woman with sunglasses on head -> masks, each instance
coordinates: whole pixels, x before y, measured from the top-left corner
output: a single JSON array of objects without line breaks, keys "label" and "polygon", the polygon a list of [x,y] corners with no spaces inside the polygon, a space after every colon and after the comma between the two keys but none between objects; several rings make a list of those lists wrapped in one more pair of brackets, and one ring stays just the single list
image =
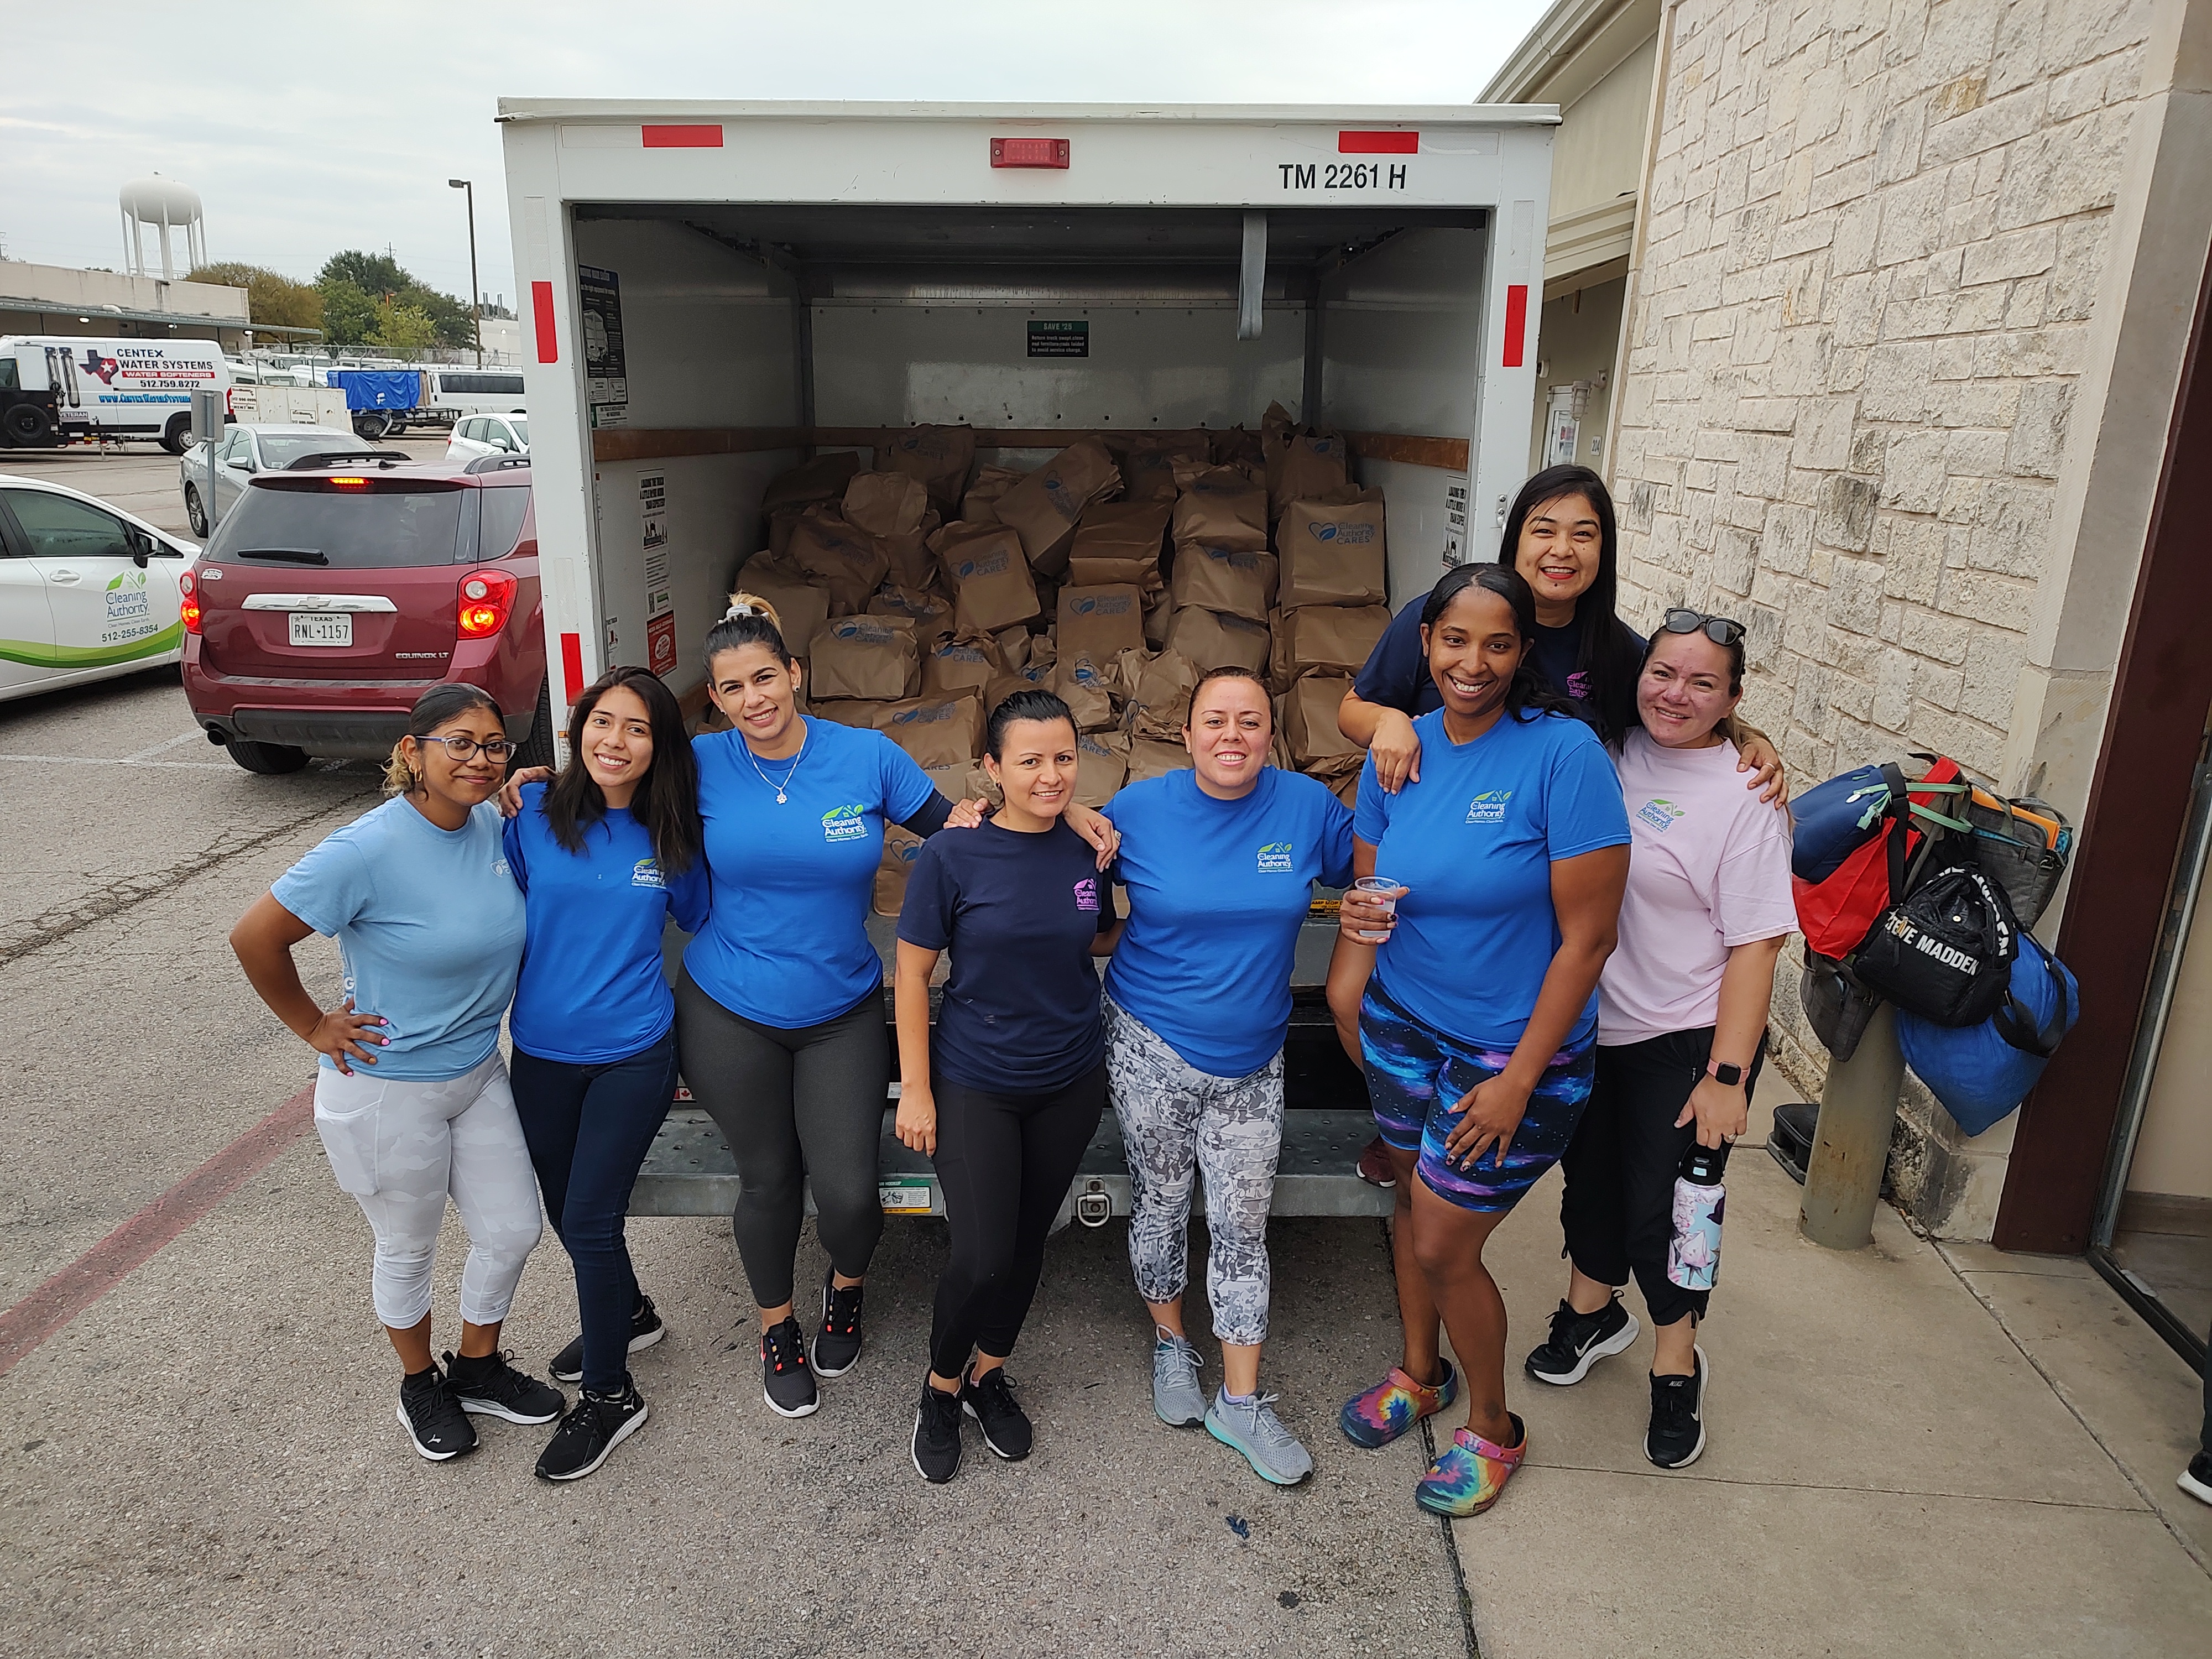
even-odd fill
[{"label": "woman with sunglasses on head", "polygon": [[[1029,1456],[1034,1432],[1004,1373],[1037,1287],[1046,1241],[1104,1109],[1107,1085],[1098,977],[1091,958],[1109,950],[1113,908],[1092,848],[1063,821],[1077,781],[1077,736],[1067,704],[1041,689],[1010,695],[989,715],[985,767],[1005,801],[990,823],[926,842],[913,864],[899,920],[896,1000],[902,1086],[895,1125],[902,1143],[933,1159],[943,1195],[951,1246],[936,1293],[928,1370],[918,1403],[910,1453],[917,1472],[933,1485],[951,1480],[960,1467],[962,1415],[975,1417],[989,1449],[1006,1461]],[[939,954],[950,950],[952,965],[934,1033],[929,1021],[929,982]]]},{"label": "woman with sunglasses on head", "polygon": [[1669,1469],[1695,1462],[1705,1444],[1708,1358],[1695,1339],[1711,1292],[1676,1285],[1668,1273],[1674,1182],[1689,1147],[1724,1148],[1746,1129],[1749,1097],[1759,1065],[1777,960],[1796,924],[1788,820],[1737,787],[1737,753],[1720,730],[1742,695],[1743,630],[1737,623],[1680,608],[1668,611],[1647,650],[1636,687],[1638,721],[1615,752],[1632,835],[1632,856],[1615,950],[1601,978],[1595,1078],[1589,1103],[1566,1151],[1561,1215],[1571,1268],[1568,1292],[1553,1318],[1549,1339],[1525,1361],[1530,1376],[1562,1386],[1580,1381],[1598,1359],[1629,1348],[1639,1330],[1617,1295],[1633,1273],[1656,1331],[1646,1458]]},{"label": "woman with sunglasses on head", "polygon": [[671,1103],[677,1079],[674,1001],[663,969],[661,943],[667,921],[696,933],[704,922],[708,895],[693,755],[679,705],[661,680],[642,667],[615,667],[584,691],[570,712],[568,763],[550,784],[528,783],[504,832],[508,865],[526,900],[527,938],[511,1018],[514,1097],[545,1206],[574,1268],[582,1334],[550,1363],[556,1380],[581,1382],[581,1395],[538,1459],[537,1475],[552,1481],[586,1477],[647,1419],[647,1408],[628,1372],[627,1355],[659,1340],[664,1325],[635,1279],[623,1231],[629,1191]]},{"label": "woman with sunglasses on head", "polygon": [[[1299,929],[1310,909],[1314,880],[1340,888],[1352,879],[1352,816],[1322,783],[1267,764],[1273,729],[1267,688],[1249,671],[1233,665],[1208,671],[1194,688],[1183,737],[1194,766],[1130,785],[1109,805],[1123,838],[1118,870],[1132,912],[1114,934],[1104,1005],[1108,1073],[1133,1184],[1128,1249],[1137,1285],[1155,1322],[1152,1387],[1156,1413],[1170,1426],[1202,1426],[1274,1485],[1293,1485],[1312,1473],[1311,1457],[1280,1420],[1257,1382],[1272,1291],[1267,1234],[1284,1119],[1284,1046],[1291,1010],[1290,981]],[[1200,1359],[1182,1326],[1194,1175],[1203,1172],[1208,1241],[1206,1288],[1224,1376],[1210,1405],[1199,1384]]]},{"label": "woman with sunglasses on head", "polygon": [[[1462,565],[1440,580],[1423,606],[1422,644],[1443,707],[1416,722],[1427,763],[1395,793],[1383,789],[1372,754],[1362,775],[1355,823],[1354,870],[1395,884],[1386,895],[1347,891],[1328,994],[1341,1027],[1362,985],[1356,1018],[1370,1098],[1397,1177],[1392,1238],[1404,1340],[1401,1363],[1343,1407],[1340,1426],[1357,1445],[1382,1446],[1467,1391],[1468,1419],[1416,1487],[1416,1502],[1437,1514],[1465,1517],[1489,1508],[1526,1454],[1524,1426],[1505,1407],[1504,1302],[1481,1258],[1489,1235],[1565,1149],[1590,1088],[1598,974],[1613,947],[1630,837],[1617,781],[1595,734],[1539,683],[1529,660],[1537,622],[1528,583],[1508,568]],[[1454,1370],[1438,1350],[1439,1315],[1464,1371]]]},{"label": "woman with sunglasses on head", "polygon": [[[541,1231],[538,1188],[499,1049],[500,1024],[514,993],[526,938],[524,899],[509,874],[495,796],[511,748],[495,702],[477,686],[445,683],[419,698],[386,770],[386,801],[314,847],[246,912],[229,938],[254,990],[283,1024],[319,1053],[313,1118],[339,1186],[359,1202],[375,1235],[373,1303],[405,1370],[396,1413],[422,1457],[443,1462],[473,1449],[472,1413],[538,1425],[562,1414],[562,1395],[510,1366],[497,1343],[525,1263]],[[441,1370],[432,1354],[430,1305],[436,1241],[449,1198],[459,1212],[471,1243],[460,1287],[461,1339]],[[346,994],[342,1007],[324,1011],[303,987],[291,951],[313,932],[338,939]]]}]

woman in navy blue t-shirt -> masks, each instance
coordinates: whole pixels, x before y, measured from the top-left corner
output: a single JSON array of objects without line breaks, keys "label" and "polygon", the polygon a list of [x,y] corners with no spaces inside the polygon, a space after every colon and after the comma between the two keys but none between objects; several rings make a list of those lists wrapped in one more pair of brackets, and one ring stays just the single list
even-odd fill
[{"label": "woman in navy blue t-shirt", "polygon": [[[977,1419],[989,1449],[1007,1460],[1028,1456],[1033,1428],[1012,1395],[1004,1370],[1036,1289],[1048,1234],[1104,1109],[1106,1077],[1098,978],[1091,960],[1114,915],[1092,848],[1063,821],[1077,781],[1076,730],[1067,705],[1051,693],[1030,690],[1005,698],[990,714],[985,767],[1005,799],[992,823],[927,842],[913,864],[898,926],[896,1009],[902,1085],[896,1126],[903,1144],[932,1158],[944,1195],[951,1250],[936,1293],[929,1372],[921,1394],[911,1451],[917,1471],[933,1484],[950,1480],[959,1468],[963,1412]],[[939,953],[950,950],[953,959],[933,1039],[929,1020],[929,981]]]},{"label": "woman in navy blue t-shirt", "polygon": [[674,1002],[662,967],[661,942],[667,921],[696,933],[707,912],[708,884],[691,750],[676,697],[644,667],[616,667],[576,699],[568,726],[569,761],[551,783],[525,786],[520,811],[504,827],[507,865],[525,895],[528,935],[510,1020],[515,1103],[547,1211],[574,1263],[583,1333],[552,1361],[554,1377],[582,1382],[581,1396],[540,1458],[536,1473],[556,1481],[585,1477],[646,1419],[647,1407],[629,1375],[626,1355],[659,1340],[664,1326],[635,1279],[623,1231],[629,1194],[671,1102],[677,1075]]}]

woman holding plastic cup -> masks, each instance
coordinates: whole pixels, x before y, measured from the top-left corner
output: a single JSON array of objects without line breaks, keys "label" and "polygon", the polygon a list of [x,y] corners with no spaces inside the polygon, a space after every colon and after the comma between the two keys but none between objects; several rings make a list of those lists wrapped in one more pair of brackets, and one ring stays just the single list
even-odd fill
[{"label": "woman holding plastic cup", "polygon": [[[1529,661],[1536,623],[1528,584],[1501,566],[1458,566],[1437,583],[1423,606],[1422,647],[1442,707],[1413,723],[1425,750],[1424,774],[1394,793],[1382,789],[1372,755],[1361,778],[1353,846],[1356,874],[1395,878],[1389,906],[1357,888],[1346,893],[1328,994],[1341,1026],[1353,996],[1370,1097],[1397,1177],[1392,1240],[1405,1346],[1400,1364],[1343,1407],[1340,1425],[1355,1444],[1381,1446],[1467,1392],[1468,1419],[1416,1487],[1416,1502],[1435,1513],[1463,1517],[1488,1509],[1526,1455],[1526,1432],[1504,1398],[1505,1307],[1481,1259],[1484,1243],[1520,1197],[1565,1152],[1591,1087],[1598,975],[1612,949],[1628,863],[1628,827],[1614,771],[1592,730],[1538,682]],[[1465,1370],[1455,1371],[1439,1352],[1439,1315]]]}]

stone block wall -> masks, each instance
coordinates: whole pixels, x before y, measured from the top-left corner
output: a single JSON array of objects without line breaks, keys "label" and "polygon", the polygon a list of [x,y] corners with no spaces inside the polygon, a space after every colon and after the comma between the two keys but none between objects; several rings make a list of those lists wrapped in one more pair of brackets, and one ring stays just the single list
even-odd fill
[{"label": "stone block wall", "polygon": [[[1626,319],[1613,482],[1622,528],[1624,614],[1646,626],[1674,603],[1738,617],[1749,629],[1746,717],[1774,736],[1798,785],[1868,760],[1934,749],[2009,791],[2030,781],[1999,776],[2039,582],[2051,555],[2055,483],[2103,264],[2149,22],[2147,0],[1686,0],[1675,9],[1642,251]],[[1911,1082],[1893,1175],[1906,1202],[1944,1230],[1986,1235],[2002,1161],[1975,1158],[1941,1108]],[[1786,968],[1777,995],[1778,1060],[1810,1097],[1826,1060],[1798,1016],[1794,972]]]}]

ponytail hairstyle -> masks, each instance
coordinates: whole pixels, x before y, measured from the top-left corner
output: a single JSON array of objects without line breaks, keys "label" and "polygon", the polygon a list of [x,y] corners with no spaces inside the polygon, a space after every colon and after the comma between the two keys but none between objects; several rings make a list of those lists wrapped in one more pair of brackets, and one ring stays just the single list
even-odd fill
[{"label": "ponytail hairstyle", "polygon": [[581,694],[571,712],[568,732],[569,759],[547,789],[540,805],[555,840],[571,854],[584,852],[588,828],[603,821],[607,809],[603,791],[590,773],[583,755],[585,731],[590,716],[603,696],[616,687],[626,687],[646,704],[652,734],[653,758],[633,797],[629,810],[651,836],[656,861],[665,877],[672,878],[689,869],[700,855],[704,835],[697,802],[697,770],[683,713],[674,696],[657,676],[641,666],[619,666],[611,670]]},{"label": "ponytail hairstyle", "polygon": [[1470,588],[1480,587],[1507,600],[1525,651],[1507,688],[1504,711],[1517,721],[1551,714],[1578,718],[1574,702],[1547,686],[1535,668],[1533,654],[1536,625],[1534,595],[1527,581],[1510,564],[1465,564],[1455,566],[1434,585],[1421,610],[1423,629],[1432,631],[1454,602]]},{"label": "ponytail hairstyle", "polygon": [[768,600],[740,590],[732,593],[724,617],[708,633],[702,649],[710,683],[714,659],[720,653],[752,645],[763,645],[788,668],[795,665],[795,660],[784,639],[777,611]]},{"label": "ponytail hairstyle", "polygon": [[986,754],[994,760],[1002,760],[1006,734],[1012,725],[1018,721],[1066,720],[1073,734],[1076,726],[1069,705],[1057,695],[1040,688],[1015,691],[997,703],[988,716],[986,741]]},{"label": "ponytail hairstyle", "polygon": [[385,767],[382,786],[385,795],[396,797],[413,794],[422,787],[422,780],[405,755],[405,738],[415,738],[418,746],[441,726],[477,708],[488,709],[497,718],[504,720],[495,699],[483,689],[470,684],[448,682],[431,687],[418,698],[409,715],[404,737],[393,746]]},{"label": "ponytail hairstyle", "polygon": [[1575,614],[1582,632],[1573,676],[1582,683],[1580,700],[1596,715],[1601,738],[1614,744],[1636,723],[1635,686],[1641,665],[1642,647],[1617,614],[1619,546],[1614,507],[1601,478],[1589,468],[1569,463],[1540,470],[1525,483],[1509,510],[1496,563],[1516,570],[1519,544],[1526,520],[1553,501],[1579,495],[1589,502],[1600,528],[1599,563],[1592,586],[1577,599]]}]

